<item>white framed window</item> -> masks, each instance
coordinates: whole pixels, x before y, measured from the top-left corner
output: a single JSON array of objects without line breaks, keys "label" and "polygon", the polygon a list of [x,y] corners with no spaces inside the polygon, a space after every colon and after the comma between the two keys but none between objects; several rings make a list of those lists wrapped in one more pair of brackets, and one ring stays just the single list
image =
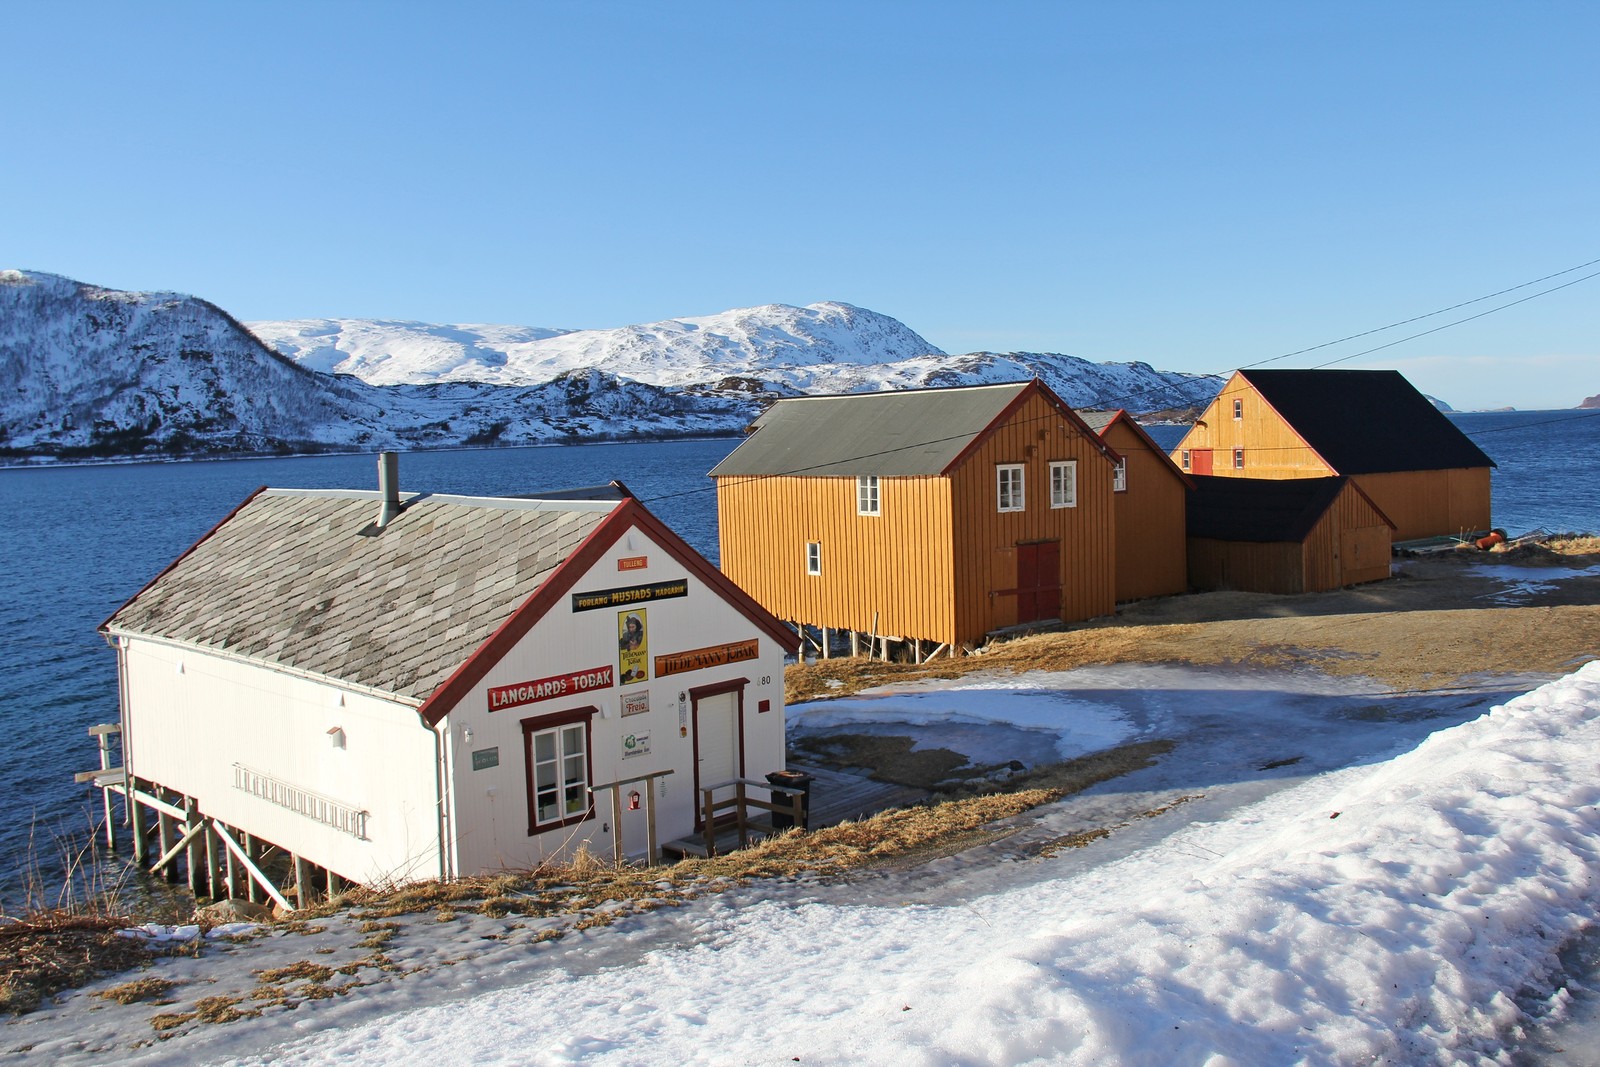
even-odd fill
[{"label": "white framed window", "polygon": [[1184,471],[1190,470],[1190,450],[1181,450],[1181,466]]},{"label": "white framed window", "polygon": [[1019,512],[1025,510],[1024,467],[1020,464],[1006,464],[997,467],[997,510],[1001,512]]},{"label": "white framed window", "polygon": [[857,506],[859,515],[880,515],[881,511],[878,476],[857,476]]},{"label": "white framed window", "polygon": [[529,835],[591,818],[594,814],[590,798],[590,724],[597,709],[590,707],[570,712],[524,720],[521,725],[524,735],[528,789]]},{"label": "white framed window", "polygon": [[811,575],[821,575],[821,549],[820,542],[806,542],[806,574]]},{"label": "white framed window", "polygon": [[1243,406],[1242,398],[1235,398],[1233,401],[1233,419],[1237,421],[1242,420]]},{"label": "white framed window", "polygon": [[1077,461],[1055,461],[1050,464],[1050,505],[1052,509],[1075,507],[1077,503]]},{"label": "white framed window", "polygon": [[1235,469],[1243,469],[1245,465],[1244,458],[1244,449],[1240,448],[1233,449],[1233,465]]},{"label": "white framed window", "polygon": [[1127,461],[1124,456],[1116,461],[1113,474],[1113,488],[1115,492],[1125,492],[1127,488]]}]

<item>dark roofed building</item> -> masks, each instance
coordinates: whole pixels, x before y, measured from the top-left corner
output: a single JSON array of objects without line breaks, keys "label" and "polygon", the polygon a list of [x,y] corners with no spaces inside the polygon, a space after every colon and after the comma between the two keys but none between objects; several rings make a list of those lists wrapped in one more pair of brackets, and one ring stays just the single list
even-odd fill
[{"label": "dark roofed building", "polygon": [[1192,476],[1188,507],[1189,583],[1198,590],[1235,590],[1287,594],[1322,591],[1386,578],[1389,574],[1392,524],[1352,478],[1332,477],[1273,480]]},{"label": "dark roofed building", "polygon": [[1393,522],[1397,541],[1442,536],[1466,537],[1490,526],[1490,477],[1493,461],[1399,373],[1391,370],[1248,370],[1236,372],[1171,455],[1188,474],[1251,479],[1291,479],[1351,476]]}]

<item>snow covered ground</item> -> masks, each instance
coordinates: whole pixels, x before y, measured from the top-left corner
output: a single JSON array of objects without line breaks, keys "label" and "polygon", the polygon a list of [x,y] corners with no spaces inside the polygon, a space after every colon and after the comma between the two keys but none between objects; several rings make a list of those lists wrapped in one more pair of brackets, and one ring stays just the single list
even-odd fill
[{"label": "snow covered ground", "polygon": [[[745,887],[553,943],[516,947],[491,939],[456,962],[364,992],[135,1049],[152,1035],[131,1007],[89,1016],[84,992],[12,1026],[4,1045],[72,1064],[120,1045],[119,1062],[538,1064],[794,1063],[1203,1065],[1512,1063],[1534,1016],[1561,1017],[1572,999],[1554,986],[1561,947],[1579,938],[1600,899],[1600,663],[1543,685],[1497,679],[1459,690],[1404,693],[1312,673],[1133,666],[933,682],[795,709],[795,730],[921,722],[945,736],[986,737],[997,747],[968,754],[987,761],[1019,730],[1064,753],[1141,738],[1173,738],[1177,747],[1158,764],[1020,818],[1012,834],[932,863],[897,865],[844,880],[806,879]],[[233,952],[256,968],[279,965],[281,936]],[[1086,826],[1113,826],[1112,835],[1081,848],[1057,847]],[[175,973],[205,974],[205,960],[170,961]],[[1583,1064],[1581,1053],[1540,1062]]]}]

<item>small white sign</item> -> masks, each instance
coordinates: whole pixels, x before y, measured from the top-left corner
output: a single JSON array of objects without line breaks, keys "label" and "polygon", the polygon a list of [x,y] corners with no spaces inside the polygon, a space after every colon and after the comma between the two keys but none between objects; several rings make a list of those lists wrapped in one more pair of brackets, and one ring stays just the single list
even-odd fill
[{"label": "small white sign", "polygon": [[638,732],[624,735],[622,739],[622,756],[623,760],[649,754],[650,750],[650,734],[646,732]]},{"label": "small white sign", "polygon": [[649,700],[649,689],[635,692],[621,694],[621,713],[623,717],[647,713],[650,709]]}]

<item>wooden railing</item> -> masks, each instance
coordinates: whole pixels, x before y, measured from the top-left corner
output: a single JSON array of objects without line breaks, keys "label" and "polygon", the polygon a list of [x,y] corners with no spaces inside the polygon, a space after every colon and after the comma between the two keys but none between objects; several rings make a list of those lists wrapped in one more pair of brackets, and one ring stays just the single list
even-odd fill
[{"label": "wooden railing", "polygon": [[654,784],[657,779],[671,775],[674,771],[667,769],[595,786],[591,790],[591,810],[598,810],[597,794],[608,790],[611,795],[610,804],[612,813],[613,843],[613,861],[620,866],[625,862],[625,853],[622,831],[622,788],[643,782],[644,788],[639,795],[645,810],[647,827],[647,855],[649,863],[655,863],[659,854],[657,837],[656,804]]},{"label": "wooden railing", "polygon": [[[754,809],[790,815],[793,827],[805,826],[805,793],[798,788],[743,778],[738,778],[702,788],[703,798],[701,808],[706,856],[716,855],[717,817],[721,812],[734,811],[733,825],[737,828],[740,848],[748,847],[750,826],[749,809]],[[764,801],[750,795],[747,790],[752,786],[769,794],[772,800]],[[734,794],[720,801],[715,800],[715,792],[732,786]],[[779,796],[786,796],[789,802],[781,804],[777,802]]]}]

